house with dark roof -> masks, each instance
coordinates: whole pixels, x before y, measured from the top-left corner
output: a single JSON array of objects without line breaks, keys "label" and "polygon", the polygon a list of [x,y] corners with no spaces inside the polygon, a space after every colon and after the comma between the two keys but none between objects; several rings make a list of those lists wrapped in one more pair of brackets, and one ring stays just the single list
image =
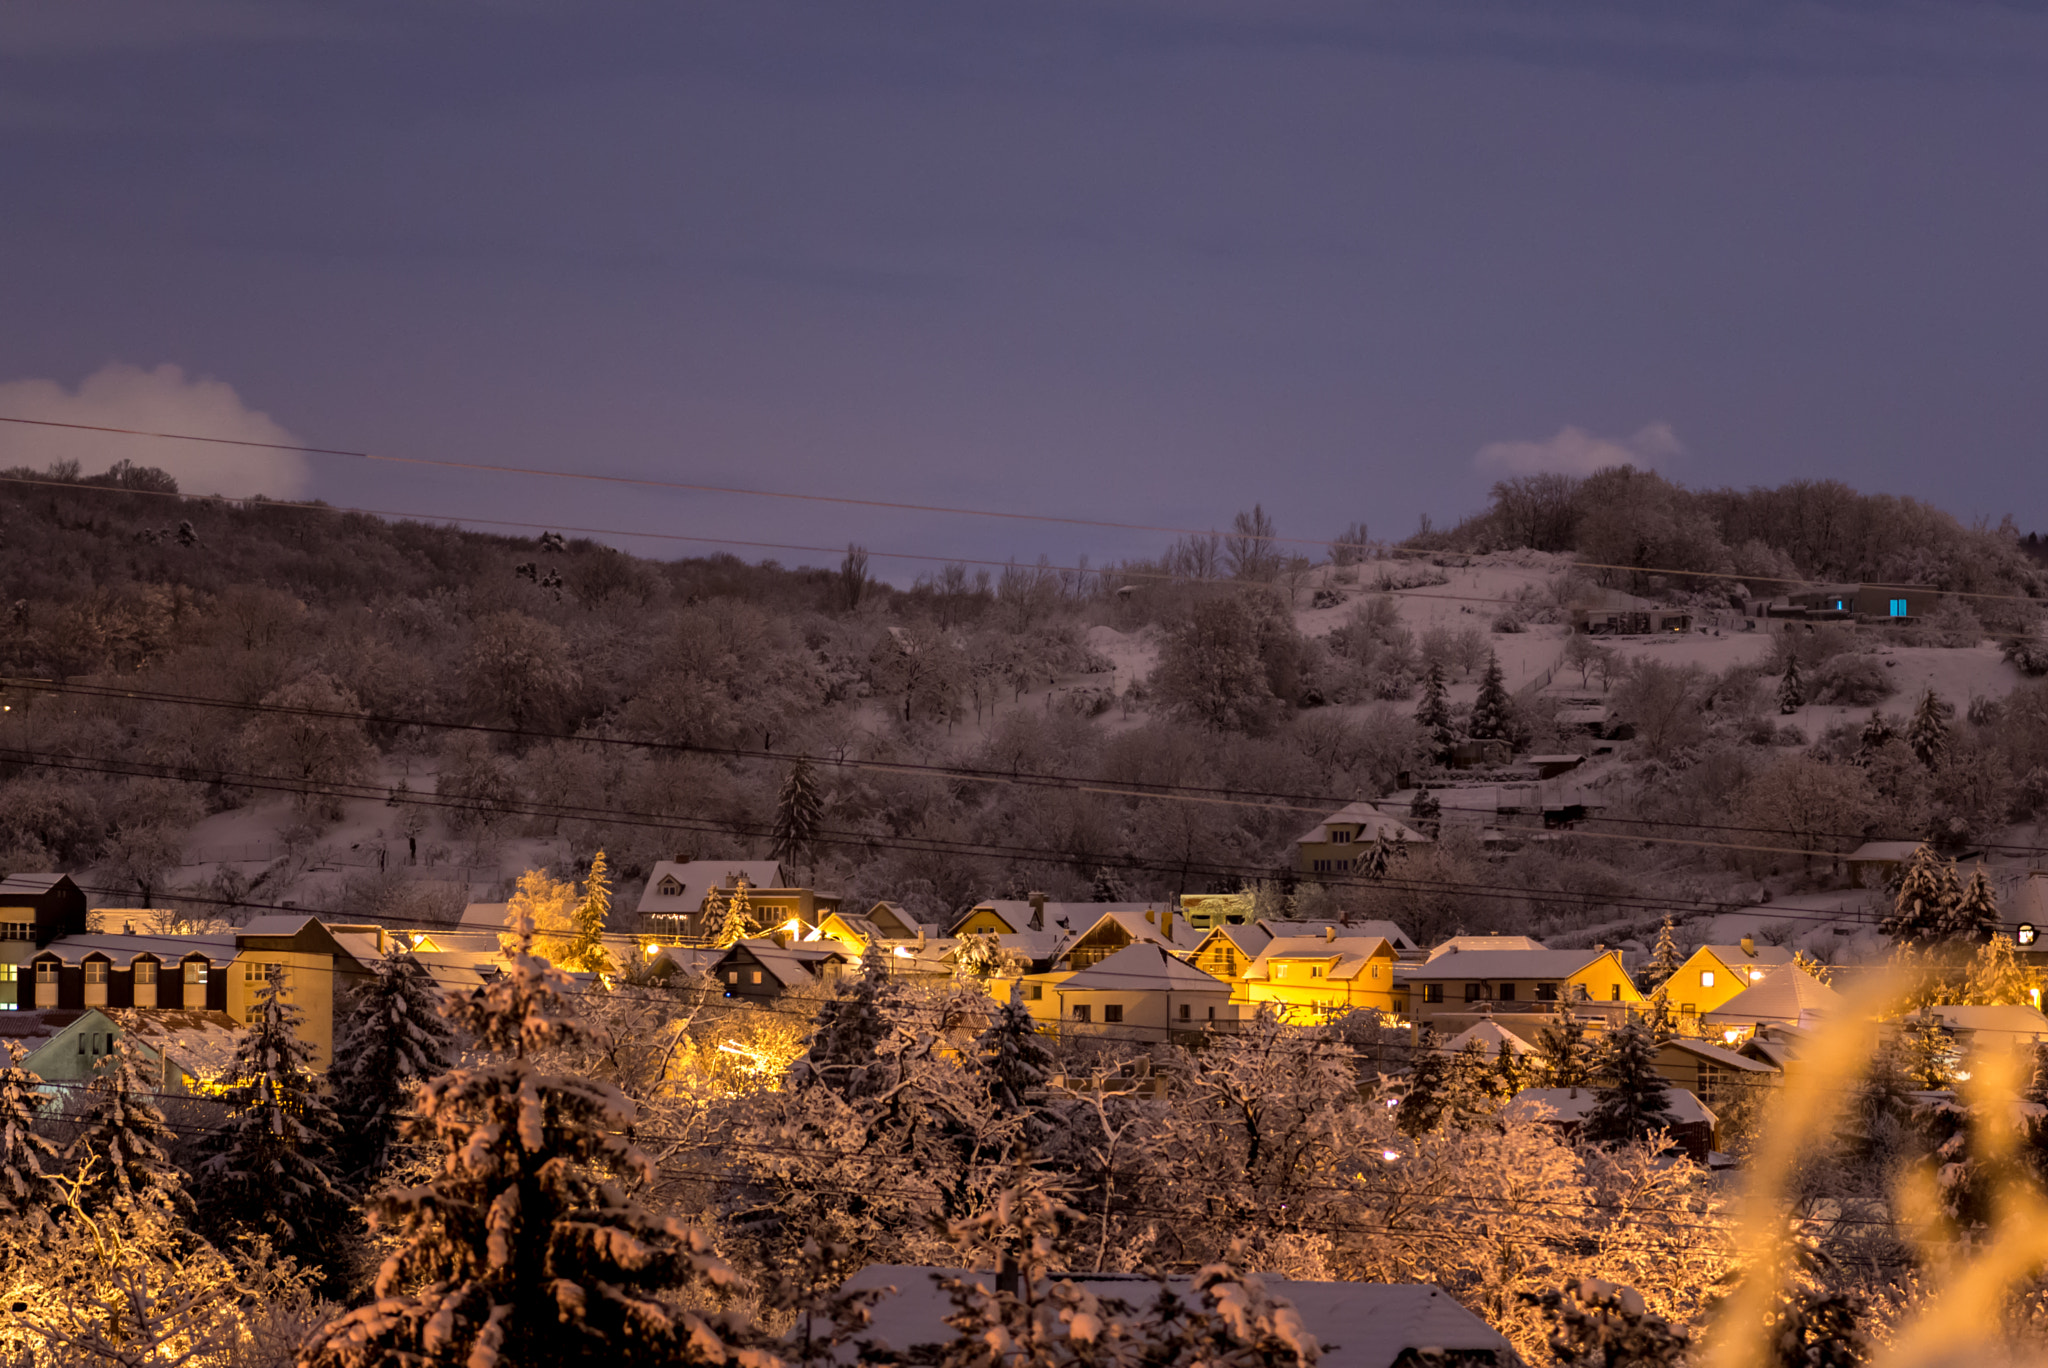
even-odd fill
[{"label": "house with dark roof", "polygon": [[1429,842],[1429,836],[1368,802],[1362,801],[1350,804],[1327,817],[1296,839],[1298,870],[1303,874],[1348,872],[1356,868],[1367,847],[1381,841],[1389,845],[1413,845]]},{"label": "house with dark roof", "polygon": [[[1576,1135],[1599,1101],[1597,1090],[1590,1088],[1528,1088],[1517,1094],[1501,1111],[1503,1120],[1531,1120],[1554,1126],[1568,1139]],[[1673,1121],[1667,1128],[1672,1140],[1687,1157],[1703,1167],[1708,1166],[1712,1152],[1718,1148],[1718,1116],[1688,1090],[1670,1086],[1663,1094]]]},{"label": "house with dark roof", "polygon": [[1657,1046],[1653,1057],[1656,1073],[1670,1086],[1686,1090],[1711,1108],[1733,1098],[1747,1087],[1778,1082],[1781,1070],[1761,1059],[1743,1055],[1728,1045],[1678,1035]]},{"label": "house with dark roof", "polygon": [[35,953],[58,936],[84,933],[88,928],[87,897],[67,875],[56,873],[18,873],[0,880],[0,1010],[35,1005],[28,966]]},{"label": "house with dark roof", "polygon": [[858,964],[857,958],[847,953],[844,947],[832,942],[786,945],[773,938],[751,938],[737,941],[709,966],[711,980],[724,985],[725,997],[766,1005],[789,991],[832,980]]}]

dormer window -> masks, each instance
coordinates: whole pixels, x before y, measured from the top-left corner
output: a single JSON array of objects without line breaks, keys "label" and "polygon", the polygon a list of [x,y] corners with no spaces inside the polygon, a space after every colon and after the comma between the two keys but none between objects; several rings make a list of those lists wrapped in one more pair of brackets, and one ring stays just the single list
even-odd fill
[{"label": "dormer window", "polygon": [[1350,843],[1353,833],[1348,829],[1339,828],[1332,831],[1332,843]]},{"label": "dormer window", "polygon": [[681,896],[683,886],[672,876],[664,876],[658,886],[660,894],[667,897]]}]

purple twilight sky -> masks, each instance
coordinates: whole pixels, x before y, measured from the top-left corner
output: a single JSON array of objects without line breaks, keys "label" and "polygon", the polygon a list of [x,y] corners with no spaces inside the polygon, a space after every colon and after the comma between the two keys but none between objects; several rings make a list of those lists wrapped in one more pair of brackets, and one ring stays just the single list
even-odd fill
[{"label": "purple twilight sky", "polygon": [[[1262,499],[1287,533],[1326,538],[1353,518],[1392,536],[1475,509],[1497,471],[1586,467],[1632,455],[1694,485],[1830,476],[2048,530],[2048,174],[2048,11],[2034,3],[1244,3],[1197,0],[693,4],[73,0],[0,10],[0,413],[168,426],[420,455],[1203,527]],[[392,510],[992,558],[1142,555],[1162,537],[387,467],[322,457],[301,463],[19,430],[0,432],[0,464],[132,457],[176,469],[188,489],[309,495]],[[665,556],[700,547],[623,542]]]}]

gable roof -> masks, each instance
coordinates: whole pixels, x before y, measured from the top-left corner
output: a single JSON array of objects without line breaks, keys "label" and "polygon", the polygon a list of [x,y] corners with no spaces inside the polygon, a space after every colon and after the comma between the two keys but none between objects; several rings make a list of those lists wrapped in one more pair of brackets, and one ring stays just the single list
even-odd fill
[{"label": "gable roof", "polygon": [[[1172,908],[1171,903],[1126,902],[1114,903],[1046,901],[1043,910],[1042,930],[1048,932],[1070,931],[1078,935],[1096,927],[1108,914],[1136,914],[1136,925],[1149,926],[1144,920],[1144,912]],[[991,911],[1019,934],[1031,928],[1033,909],[1029,900],[1007,899],[985,899],[975,903],[948,926],[948,934],[957,934],[958,928],[977,912]],[[1185,925],[1184,918],[1176,916],[1176,925]]]},{"label": "gable roof", "polygon": [[1742,1072],[1768,1073],[1778,1071],[1772,1064],[1747,1057],[1733,1050],[1701,1040],[1682,1037],[1673,1037],[1660,1044],[1659,1049],[1676,1049],[1693,1055],[1716,1065]]},{"label": "gable roof", "polygon": [[[1179,951],[1192,951],[1206,936],[1206,932],[1194,927],[1178,916],[1171,916],[1170,931],[1163,935],[1158,924],[1163,909],[1149,904],[1077,904],[1072,906],[1102,908],[1102,914],[1086,924],[1074,922],[1075,942],[1083,940],[1106,923],[1115,923],[1135,942],[1152,942],[1170,946]],[[1047,919],[1050,924],[1053,904],[1047,906]],[[1163,913],[1171,915],[1170,904]]]},{"label": "gable roof", "polygon": [[1446,939],[1430,949],[1428,957],[1432,960],[1447,953],[1481,950],[1543,950],[1547,948],[1540,942],[1530,937],[1517,935],[1458,935]]},{"label": "gable roof", "polygon": [[1496,1055],[1504,1044],[1517,1056],[1535,1055],[1538,1050],[1520,1036],[1502,1027],[1495,1021],[1489,1019],[1479,1021],[1441,1044],[1438,1048],[1442,1053],[1453,1054],[1458,1053],[1475,1040],[1483,1044],[1489,1054]]},{"label": "gable roof", "polygon": [[1290,920],[1263,918],[1256,923],[1273,936],[1322,934],[1325,928],[1334,926],[1339,936],[1376,936],[1386,939],[1397,951],[1406,950],[1412,951],[1420,948],[1392,921],[1375,919],[1351,921],[1315,920]]},{"label": "gable roof", "polygon": [[160,1059],[167,1058],[172,1066],[191,1078],[206,1080],[224,1072],[231,1063],[243,1030],[223,1011],[175,1010],[121,1011],[114,1017],[124,1036]]},{"label": "gable roof", "polygon": [[1282,960],[1322,960],[1330,965],[1325,977],[1331,980],[1349,980],[1359,975],[1375,956],[1393,956],[1392,947],[1382,936],[1339,936],[1333,939],[1317,936],[1277,936],[1244,972],[1246,980],[1269,980],[1274,962]]},{"label": "gable roof", "polygon": [[[1533,1088],[1521,1090],[1503,1109],[1502,1118],[1511,1120],[1530,1119],[1569,1123],[1583,1121],[1599,1102],[1598,1089],[1582,1088]],[[1675,1087],[1666,1087],[1665,1099],[1675,1124],[1714,1124],[1719,1118],[1688,1090]]]},{"label": "gable roof", "polygon": [[714,970],[742,949],[785,989],[818,981],[827,963],[851,963],[851,957],[842,950],[829,948],[822,944],[779,946],[770,938],[746,938],[736,942],[714,964]]},{"label": "gable roof", "polygon": [[1493,980],[1568,979],[1606,958],[1618,957],[1614,950],[1491,949],[1463,950],[1453,949],[1422,963],[1401,966],[1405,977],[1414,980],[1458,979]]},{"label": "gable roof", "polygon": [[864,915],[866,920],[876,925],[885,935],[899,939],[913,939],[922,931],[936,935],[937,926],[929,926],[916,920],[902,906],[886,901],[878,901]]},{"label": "gable roof", "polygon": [[0,880],[0,900],[10,896],[39,896],[48,892],[60,882],[68,880],[70,876],[60,873],[17,873]]},{"label": "gable roof", "polygon": [[1751,1024],[1769,1022],[1797,1025],[1813,1014],[1826,1014],[1840,1009],[1844,1001],[1841,995],[1796,966],[1786,965],[1766,970],[1762,980],[1754,982],[1716,1009],[1703,1015],[1704,1021],[1734,1024]]},{"label": "gable roof", "polygon": [[1207,947],[1210,940],[1220,937],[1230,942],[1241,954],[1254,959],[1274,938],[1273,933],[1262,923],[1248,925],[1242,924],[1228,924],[1212,927],[1196,945],[1194,954],[1198,954]]},{"label": "gable roof", "polygon": [[[1265,1292],[1293,1304],[1307,1330],[1326,1347],[1317,1361],[1319,1368],[1385,1368],[1441,1352],[1449,1362],[1465,1356],[1489,1356],[1502,1367],[1513,1360],[1508,1344],[1484,1320],[1432,1285],[1294,1281],[1263,1274]],[[896,1289],[877,1303],[862,1342],[900,1354],[917,1346],[950,1343],[958,1332],[944,1320],[955,1311],[950,1298],[938,1288],[938,1279],[962,1279],[994,1291],[996,1274],[982,1271],[874,1264],[850,1277],[843,1286],[849,1290]],[[1141,1275],[1080,1274],[1071,1280],[1092,1294],[1142,1309],[1156,1301],[1158,1282]],[[1183,1298],[1191,1297],[1191,1279],[1182,1275],[1165,1280]],[[863,1356],[859,1344],[840,1349],[841,1362],[853,1363]]]},{"label": "gable roof", "polygon": [[1058,991],[1212,991],[1228,994],[1231,985],[1173,955],[1157,944],[1141,942],[1126,946],[1088,968],[1075,973],[1059,984]]},{"label": "gable roof", "polygon": [[1740,944],[1728,945],[1703,945],[1697,948],[1687,960],[1702,953],[1710,955],[1732,971],[1745,973],[1760,968],[1765,969],[1794,963],[1794,951],[1791,947],[1754,944],[1748,952]]},{"label": "gable roof", "polygon": [[1367,800],[1353,803],[1326,817],[1313,828],[1296,838],[1297,845],[1330,843],[1332,826],[1359,827],[1355,842],[1367,844],[1380,838],[1390,842],[1428,843],[1429,837],[1384,812]]},{"label": "gable roof", "polygon": [[1980,1035],[2009,1037],[2009,1043],[2048,1039],[2048,1017],[2034,1007],[2023,1005],[1934,1005],[1922,1010],[1937,1016],[1948,1029]]},{"label": "gable roof", "polygon": [[[743,875],[752,889],[784,888],[782,867],[775,861],[715,860],[659,861],[653,866],[636,909],[640,915],[695,915],[701,911],[707,894],[713,887],[731,887],[735,876]],[[665,878],[673,878],[681,891],[676,894],[666,894],[660,891]]]}]

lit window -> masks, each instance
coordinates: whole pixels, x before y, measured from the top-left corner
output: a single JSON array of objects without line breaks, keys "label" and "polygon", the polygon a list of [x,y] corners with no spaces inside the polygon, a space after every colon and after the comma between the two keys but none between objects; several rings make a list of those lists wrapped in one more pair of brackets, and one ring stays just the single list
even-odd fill
[{"label": "lit window", "polygon": [[1902,598],[1895,598],[1890,600],[1890,617],[1903,617],[1908,615],[1907,600]]},{"label": "lit window", "polygon": [[104,961],[89,961],[84,966],[84,983],[89,984],[105,984],[107,980],[107,972],[108,964]]},{"label": "lit window", "polygon": [[1122,1004],[1105,1004],[1104,1017],[1105,1023],[1121,1023],[1123,1019],[1123,1009]]},{"label": "lit window", "polygon": [[208,965],[201,961],[187,961],[184,966],[184,981],[189,986],[205,986],[208,979]]},{"label": "lit window", "polygon": [[728,970],[726,974],[726,979],[729,984],[737,984],[739,981],[739,974],[737,970]]},{"label": "lit window", "polygon": [[762,980],[762,975],[760,969],[750,971],[750,982],[754,984],[759,984]]},{"label": "lit window", "polygon": [[1716,978],[1714,971],[1702,971],[1700,976],[1702,988],[1711,988],[1715,986]]}]

